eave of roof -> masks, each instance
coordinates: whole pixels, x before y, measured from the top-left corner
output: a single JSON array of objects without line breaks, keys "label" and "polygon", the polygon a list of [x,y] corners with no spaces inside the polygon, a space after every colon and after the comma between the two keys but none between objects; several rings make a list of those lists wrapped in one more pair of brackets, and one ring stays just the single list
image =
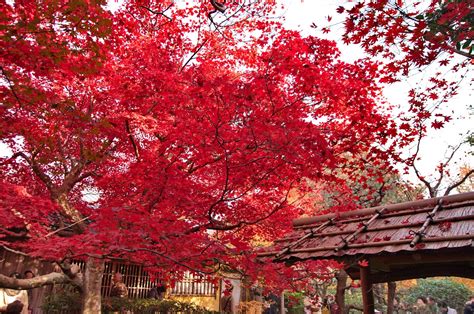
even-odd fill
[{"label": "eave of roof", "polygon": [[276,261],[284,262],[309,259],[335,259],[342,260],[359,256],[390,254],[403,251],[408,252],[414,252],[444,250],[463,248],[470,251],[474,250],[473,244],[474,236],[474,192],[430,199],[365,209],[337,214],[332,214],[298,219],[293,222],[295,231],[288,236],[275,241],[275,246],[269,251],[260,253],[259,257],[274,257]]}]

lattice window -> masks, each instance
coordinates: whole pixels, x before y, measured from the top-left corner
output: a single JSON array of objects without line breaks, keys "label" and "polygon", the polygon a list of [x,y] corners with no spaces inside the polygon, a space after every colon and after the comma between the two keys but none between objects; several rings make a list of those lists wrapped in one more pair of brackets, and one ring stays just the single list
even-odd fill
[{"label": "lattice window", "polygon": [[208,281],[203,276],[195,275],[191,273],[186,273],[183,279],[175,283],[175,286],[171,289],[170,294],[174,295],[178,295],[182,296],[182,295],[205,296],[216,296],[216,287],[213,283]]},{"label": "lattice window", "polygon": [[[154,284],[150,279],[149,274],[144,270],[143,266],[138,265],[107,262],[105,264],[101,292],[103,296],[109,296],[111,291],[112,277],[115,272],[121,272],[123,281],[128,289],[128,297],[132,299],[146,298],[148,293]],[[181,280],[175,283],[174,287],[169,290],[167,294],[179,296],[216,296],[217,290],[215,285],[204,277],[187,272]],[[84,262],[76,262],[80,266],[83,271],[84,268]],[[155,278],[163,278],[163,274],[155,274]]]}]

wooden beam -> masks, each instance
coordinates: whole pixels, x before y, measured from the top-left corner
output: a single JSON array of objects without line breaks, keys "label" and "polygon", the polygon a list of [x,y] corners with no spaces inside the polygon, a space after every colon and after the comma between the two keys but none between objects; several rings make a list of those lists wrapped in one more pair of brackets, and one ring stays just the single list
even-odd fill
[{"label": "wooden beam", "polygon": [[[474,279],[474,268],[466,264],[451,264],[447,265],[424,265],[414,266],[410,268],[408,267],[388,272],[383,272],[371,274],[372,283],[380,283],[392,281],[396,281],[420,278],[443,276],[453,276]],[[351,274],[357,278],[355,274]]]},{"label": "wooden beam", "polygon": [[390,254],[371,257],[372,266],[372,270],[379,269],[393,268],[395,267],[399,268],[405,265],[424,264],[435,264],[467,262],[474,261],[474,250],[470,247],[464,247],[460,249],[456,248],[448,249],[433,250],[433,252],[425,251],[415,251],[400,252]]},{"label": "wooden beam", "polygon": [[370,266],[360,265],[359,270],[360,268],[360,276],[363,305],[364,314],[374,314],[375,309],[374,304],[374,300],[370,270]]}]

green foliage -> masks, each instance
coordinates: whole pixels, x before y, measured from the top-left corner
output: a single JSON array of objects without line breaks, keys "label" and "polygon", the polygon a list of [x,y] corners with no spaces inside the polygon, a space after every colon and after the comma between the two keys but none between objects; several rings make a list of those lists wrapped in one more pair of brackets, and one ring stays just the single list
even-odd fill
[{"label": "green foliage", "polygon": [[[130,311],[133,313],[174,313],[178,312],[187,313],[205,313],[210,314],[217,313],[198,306],[192,303],[189,303],[166,299],[165,300],[143,299],[102,298],[102,313],[112,313],[120,311]],[[70,313],[80,313],[81,307],[81,296],[77,293],[60,293],[47,297],[43,305],[43,311],[51,314],[67,312]]]},{"label": "green foliage", "polygon": [[409,289],[408,290],[405,299],[407,303],[414,304],[418,296],[431,296],[440,301],[445,301],[451,307],[461,311],[464,307],[465,302],[467,301],[472,293],[469,288],[462,284],[453,281],[449,279],[419,279],[417,285]]},{"label": "green foliage", "polygon": [[50,295],[45,298],[42,306],[43,312],[53,314],[58,313],[62,313],[66,311],[69,313],[81,313],[81,297],[79,293],[71,292],[61,292],[55,293]]},{"label": "green foliage", "polygon": [[288,310],[288,314],[300,314],[304,313],[304,303],[303,305],[304,294],[301,292],[294,292],[292,293],[285,293],[285,305]]},{"label": "green foliage", "polygon": [[[346,306],[352,305],[357,307],[359,308],[363,308],[362,296],[361,289],[351,289],[351,291],[346,291],[345,296],[345,302]],[[350,310],[349,313],[360,313],[360,311],[356,310]]]}]

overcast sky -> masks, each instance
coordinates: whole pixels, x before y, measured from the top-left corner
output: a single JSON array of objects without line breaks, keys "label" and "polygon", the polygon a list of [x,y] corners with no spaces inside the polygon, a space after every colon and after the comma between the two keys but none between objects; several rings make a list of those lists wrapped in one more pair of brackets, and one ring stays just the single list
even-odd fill
[{"label": "overcast sky", "polygon": [[[350,7],[354,2],[339,0],[279,0],[285,4],[286,9],[283,14],[286,20],[284,25],[288,28],[298,30],[307,35],[315,35],[335,40],[338,44],[344,60],[349,62],[364,56],[362,49],[356,45],[345,46],[340,39],[343,32],[342,16],[336,13],[336,9],[340,6]],[[449,146],[459,143],[467,132],[474,129],[474,111],[470,116],[467,108],[473,105],[473,91],[472,84],[474,77],[471,70],[470,75],[462,82],[459,95],[451,99],[444,107],[443,112],[452,115],[454,119],[442,129],[434,131],[422,142],[420,155],[422,159],[419,163],[419,167],[424,175],[427,176],[432,173],[438,163],[442,161]],[[407,95],[409,90],[417,86],[438,70],[435,64],[423,71],[384,89],[384,94],[388,101],[402,110],[407,110]],[[471,150],[466,146],[465,150],[459,154],[458,163],[474,166],[474,156],[467,154]],[[318,30],[329,25],[332,33],[324,34]],[[316,30],[310,26],[313,22],[318,26]],[[416,180],[413,173],[407,179]],[[328,16],[332,17],[331,22],[326,21]]]}]

